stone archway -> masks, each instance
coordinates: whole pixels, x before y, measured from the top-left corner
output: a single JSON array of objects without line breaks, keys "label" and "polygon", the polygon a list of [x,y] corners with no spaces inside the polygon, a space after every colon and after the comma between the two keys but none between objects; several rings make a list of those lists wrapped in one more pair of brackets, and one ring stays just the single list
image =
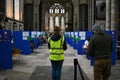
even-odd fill
[{"label": "stone archway", "polygon": [[[40,23],[40,30],[43,31],[45,30],[47,32],[52,31],[55,25],[56,25],[55,20],[55,16],[58,15],[59,25],[57,26],[65,25],[64,31],[66,29],[66,24],[68,27],[67,28],[69,28],[69,23],[72,23],[73,19],[72,21],[73,17],[72,19],[73,15],[72,17],[73,13],[72,15],[72,11],[73,7],[72,9],[73,5],[72,7],[72,1],[62,0],[56,0],[58,1],[54,0],[42,0],[40,3],[40,8],[39,6],[40,10],[39,9],[40,13],[39,11],[40,15],[39,19]],[[60,15],[64,15],[64,20],[62,17],[61,19],[62,16]],[[63,19],[64,23],[63,25],[63,22],[60,20]],[[68,15],[66,16],[65,16],[67,11]],[[49,21],[52,20],[53,17],[53,21]],[[67,22],[66,20],[67,18]],[[52,15],[52,18],[51,17]],[[54,23],[51,23],[52,22]],[[51,25],[53,26],[50,26]]]}]

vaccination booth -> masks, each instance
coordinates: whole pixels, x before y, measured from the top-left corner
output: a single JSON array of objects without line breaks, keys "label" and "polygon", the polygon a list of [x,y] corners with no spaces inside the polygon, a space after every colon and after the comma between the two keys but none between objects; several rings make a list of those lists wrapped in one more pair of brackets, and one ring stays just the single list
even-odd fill
[{"label": "vaccination booth", "polygon": [[[83,48],[83,47],[85,40],[86,40],[93,35],[93,32],[89,31],[79,31],[77,32],[66,32],[65,34],[65,38],[68,44],[74,48],[75,49],[77,49],[77,54],[80,55],[86,55],[86,53]],[[117,32],[115,31],[106,31],[104,32],[108,34],[112,37],[113,41],[113,46],[114,48],[111,54],[111,57],[112,65],[115,65],[116,63],[116,51],[117,37]],[[89,55],[88,58],[90,61],[90,65],[91,65],[95,64],[93,62],[93,60]]]},{"label": "vaccination booth", "polygon": [[11,37],[11,31],[7,30],[0,30],[0,69],[12,69],[12,50]]},{"label": "vaccination booth", "polygon": [[[23,54],[27,55],[31,54],[32,51],[33,53],[33,49],[37,49],[38,47],[42,45],[42,36],[45,35],[45,32],[33,31],[13,31],[13,48],[18,49],[16,48],[20,49],[22,55]],[[32,42],[32,46],[31,48],[31,44]]]},{"label": "vaccination booth", "polygon": [[15,48],[16,50],[16,48],[20,49],[22,55],[23,54],[27,54],[25,55],[30,54],[31,54],[30,47],[30,42],[31,41],[27,40],[30,34],[29,35],[29,31],[13,31],[13,48]]}]

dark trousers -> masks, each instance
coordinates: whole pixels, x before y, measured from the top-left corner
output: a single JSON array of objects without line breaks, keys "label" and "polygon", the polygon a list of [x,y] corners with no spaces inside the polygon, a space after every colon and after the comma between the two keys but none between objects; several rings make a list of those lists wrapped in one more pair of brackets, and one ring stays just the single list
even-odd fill
[{"label": "dark trousers", "polygon": [[63,63],[63,60],[59,61],[51,61],[52,67],[52,80],[60,80],[61,76],[61,72]]},{"label": "dark trousers", "polygon": [[98,59],[100,60],[95,60],[94,63],[94,80],[108,80],[111,73],[111,60],[109,59]]}]

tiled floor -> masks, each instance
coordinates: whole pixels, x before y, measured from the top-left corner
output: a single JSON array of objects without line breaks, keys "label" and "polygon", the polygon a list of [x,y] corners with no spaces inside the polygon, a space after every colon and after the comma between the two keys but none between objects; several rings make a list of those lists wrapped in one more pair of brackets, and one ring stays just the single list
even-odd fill
[{"label": "tiled floor", "polygon": [[[40,48],[34,50],[34,52],[30,55],[21,55],[21,59],[20,61],[18,57],[17,57],[13,59],[13,68],[12,70],[0,71],[0,80],[4,80],[6,78],[9,80],[33,80],[33,76],[31,79],[31,77],[35,71],[38,66],[38,73],[42,73],[42,70],[44,74],[45,73],[48,71],[49,74],[46,74],[50,76],[46,79],[47,80],[51,80],[50,74],[51,70],[49,69],[51,69],[51,65],[49,59],[49,52],[47,46],[47,44],[43,45],[45,46],[38,47]],[[94,67],[90,66],[90,61],[87,59],[86,59],[85,55],[77,55],[77,51],[73,49],[73,48],[68,45],[68,49],[65,52],[65,58],[63,66],[62,75],[62,80],[67,80],[68,77],[70,79],[68,80],[73,80],[74,78],[74,59],[77,58],[82,69],[86,75],[89,79],[90,80],[94,80],[93,77],[93,68]],[[119,73],[120,75],[120,63],[118,62],[117,61],[117,65],[113,66],[112,69],[112,73],[110,79],[111,80],[119,80],[120,78]],[[41,76],[37,76],[35,80],[36,80],[40,78],[40,80],[46,80],[45,79],[43,76],[45,75],[41,74],[39,75],[43,75],[40,77]],[[80,79],[80,75],[78,72],[78,80]]]}]

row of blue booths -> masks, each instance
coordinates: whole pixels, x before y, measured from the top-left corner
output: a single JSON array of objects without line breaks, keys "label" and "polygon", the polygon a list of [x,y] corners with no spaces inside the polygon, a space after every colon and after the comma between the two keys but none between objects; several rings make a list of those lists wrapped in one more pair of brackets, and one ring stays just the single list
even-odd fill
[{"label": "row of blue booths", "polygon": [[43,42],[42,43],[42,39],[45,35],[45,32],[35,31],[15,31],[11,32],[10,30],[0,30],[0,69],[11,69],[13,68],[12,61],[12,49],[18,49],[20,50],[20,54],[26,55],[30,55],[31,54],[31,50],[30,43],[32,42],[34,46],[33,45],[33,49],[35,49],[39,47],[40,46],[42,46]]},{"label": "row of blue booths", "polygon": [[[83,48],[83,45],[86,39],[87,39],[94,34],[90,31],[77,31],[75,32],[65,32],[65,39],[68,44],[74,48],[72,49],[76,49],[77,50],[77,54],[79,55],[83,55],[86,54]],[[104,31],[111,36],[113,40],[114,45],[113,43],[114,49],[112,53],[111,56],[112,65],[115,65],[116,63],[116,51],[117,37],[117,32],[115,31]],[[90,65],[93,65],[93,59],[89,56],[90,61]]]}]

